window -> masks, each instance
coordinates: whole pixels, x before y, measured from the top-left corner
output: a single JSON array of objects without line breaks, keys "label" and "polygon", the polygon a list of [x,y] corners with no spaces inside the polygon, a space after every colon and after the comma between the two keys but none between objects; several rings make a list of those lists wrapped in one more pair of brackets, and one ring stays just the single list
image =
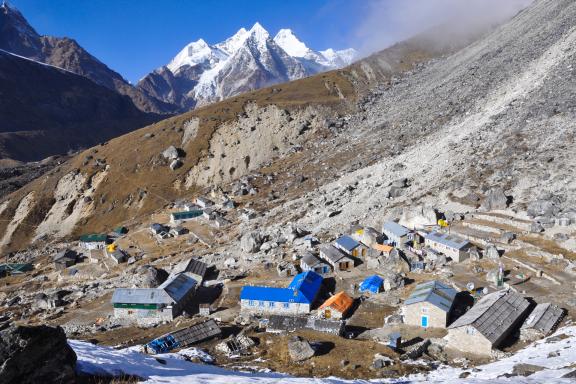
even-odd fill
[{"label": "window", "polygon": [[256,305],[254,300],[249,300],[249,306],[255,306]]},{"label": "window", "polygon": [[274,308],[275,304],[274,302],[268,302],[268,306],[271,308]]},{"label": "window", "polygon": [[428,308],[427,307],[423,307],[421,310],[422,313],[428,313]]},{"label": "window", "polygon": [[289,303],[283,303],[283,305],[284,309],[288,309],[290,305]]},{"label": "window", "polygon": [[476,332],[475,328],[474,328],[470,326],[468,327],[466,327],[466,333],[469,335],[474,335]]},{"label": "window", "polygon": [[264,307],[265,306],[265,302],[263,301],[259,301],[259,307]]}]

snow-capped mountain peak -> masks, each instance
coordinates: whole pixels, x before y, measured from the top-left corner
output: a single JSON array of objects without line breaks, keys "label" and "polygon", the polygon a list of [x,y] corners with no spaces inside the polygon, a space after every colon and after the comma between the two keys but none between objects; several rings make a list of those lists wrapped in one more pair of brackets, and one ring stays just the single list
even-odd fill
[{"label": "snow-capped mountain peak", "polygon": [[190,43],[179,52],[167,66],[174,74],[180,67],[188,66],[194,66],[208,61],[212,61],[217,54],[212,47],[207,44],[202,38],[197,41]]},{"label": "snow-capped mountain peak", "polygon": [[270,38],[270,36],[267,30],[263,28],[261,24],[257,22],[252,26],[252,27],[249,32],[249,38],[254,40],[258,45],[258,46],[263,48],[265,47],[267,42]]},{"label": "snow-capped mountain peak", "polygon": [[291,56],[296,57],[307,57],[312,51],[301,41],[297,38],[291,29],[281,29],[274,38],[274,41],[287,53]]},{"label": "snow-capped mountain peak", "polygon": [[328,49],[325,54],[312,50],[289,29],[281,29],[273,39],[265,28],[257,21],[250,29],[240,28],[234,35],[219,43],[212,45],[201,39],[189,44],[181,50],[167,66],[157,69],[139,82],[139,87],[160,100],[179,104],[184,109],[229,97],[236,94],[276,83],[288,81],[312,75],[323,71],[335,69],[350,64],[353,58],[354,50],[337,51]]},{"label": "snow-capped mountain peak", "polygon": [[218,48],[223,51],[227,54],[230,55],[237,51],[244,42],[249,35],[246,29],[242,27],[231,37],[222,42],[215,45]]}]

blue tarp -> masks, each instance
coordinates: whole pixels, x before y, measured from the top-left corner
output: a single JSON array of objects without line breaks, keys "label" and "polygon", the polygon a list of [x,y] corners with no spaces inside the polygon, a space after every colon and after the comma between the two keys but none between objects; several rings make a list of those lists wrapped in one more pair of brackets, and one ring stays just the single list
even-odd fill
[{"label": "blue tarp", "polygon": [[381,289],[383,282],[383,278],[377,275],[373,275],[368,277],[361,283],[360,288],[360,292],[367,292],[378,293],[382,290]]},{"label": "blue tarp", "polygon": [[147,347],[151,349],[156,353],[166,353],[178,347],[179,344],[171,334],[164,336],[157,339],[153,340],[147,344]]}]

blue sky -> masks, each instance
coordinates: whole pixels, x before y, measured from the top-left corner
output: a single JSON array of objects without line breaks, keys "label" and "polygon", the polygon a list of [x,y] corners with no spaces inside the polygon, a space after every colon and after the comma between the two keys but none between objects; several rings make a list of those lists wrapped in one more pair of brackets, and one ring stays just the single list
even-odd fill
[{"label": "blue sky", "polygon": [[10,4],[18,8],[40,34],[72,37],[92,54],[133,83],[155,68],[168,63],[170,59],[189,42],[203,38],[209,43],[216,43],[232,35],[241,27],[250,28],[257,20],[273,35],[281,28],[291,28],[299,38],[315,49],[356,47],[357,29],[373,0],[167,0],[9,0]]}]

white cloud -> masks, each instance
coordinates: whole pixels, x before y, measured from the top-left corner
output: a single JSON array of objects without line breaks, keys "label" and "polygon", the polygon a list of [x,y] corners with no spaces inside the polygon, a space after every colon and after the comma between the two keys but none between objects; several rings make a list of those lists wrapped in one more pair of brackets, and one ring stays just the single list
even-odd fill
[{"label": "white cloud", "polygon": [[523,8],[530,4],[533,0],[365,0],[369,1],[363,21],[355,33],[358,47],[363,54],[367,54],[380,50],[430,28],[442,24],[451,24],[460,26],[485,24],[499,22],[511,17]]}]

